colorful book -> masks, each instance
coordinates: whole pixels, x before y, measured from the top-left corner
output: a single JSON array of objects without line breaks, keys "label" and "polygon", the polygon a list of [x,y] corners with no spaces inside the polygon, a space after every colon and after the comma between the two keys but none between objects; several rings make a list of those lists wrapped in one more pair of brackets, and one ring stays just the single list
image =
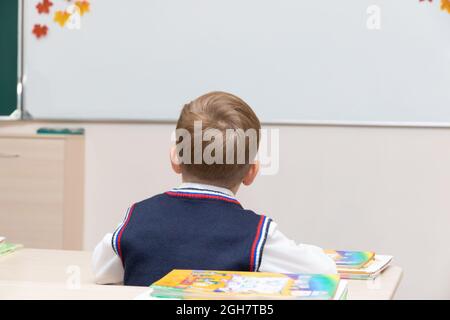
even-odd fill
[{"label": "colorful book", "polygon": [[388,255],[379,255],[377,254],[369,263],[358,269],[352,268],[338,267],[338,271],[342,279],[363,280],[370,280],[374,279],[379,275],[392,263],[393,257]]},{"label": "colorful book", "polygon": [[342,267],[348,269],[352,268],[355,269],[359,269],[367,265],[373,260],[375,256],[375,252],[365,251],[355,251],[333,250],[325,250],[325,253],[334,259],[338,268]]},{"label": "colorful book", "polygon": [[340,280],[340,275],[309,275],[254,272],[216,271],[186,270],[174,270],[151,286],[149,291],[138,297],[137,299],[212,299],[220,300],[225,299],[291,299],[298,300],[311,299],[322,300],[345,299],[347,291],[347,283]]}]

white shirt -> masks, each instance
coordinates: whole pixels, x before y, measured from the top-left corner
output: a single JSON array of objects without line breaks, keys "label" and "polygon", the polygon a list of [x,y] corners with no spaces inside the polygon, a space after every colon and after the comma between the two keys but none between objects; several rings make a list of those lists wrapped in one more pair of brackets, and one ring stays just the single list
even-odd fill
[{"label": "white shirt", "polygon": [[[276,223],[272,221],[269,227],[268,233],[263,252],[259,271],[263,272],[317,274],[336,274],[336,266],[333,260],[324,253],[322,249],[316,246],[303,244],[297,244],[293,241],[287,238],[278,228]],[[114,252],[112,246],[112,233],[108,233],[96,247],[93,254],[93,269],[96,283],[101,284],[118,284],[123,283],[124,271],[121,259]],[[192,188],[203,189],[220,192],[234,196],[230,190],[213,186],[196,184],[188,183],[190,184],[182,184],[179,188]]]}]

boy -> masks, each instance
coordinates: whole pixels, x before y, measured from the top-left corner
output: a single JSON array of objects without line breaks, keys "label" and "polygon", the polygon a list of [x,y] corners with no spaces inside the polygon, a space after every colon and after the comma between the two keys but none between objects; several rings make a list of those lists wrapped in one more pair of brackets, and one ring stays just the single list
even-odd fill
[{"label": "boy", "polygon": [[184,106],[177,124],[177,146],[172,148],[170,157],[173,171],[182,177],[182,186],[132,205],[122,222],[113,234],[107,234],[94,250],[93,263],[96,282],[100,284],[112,284],[123,283],[127,285],[148,286],[162,277],[173,269],[256,271],[292,273],[336,273],[335,264],[320,248],[308,245],[297,245],[282,234],[271,219],[244,209],[235,197],[241,184],[248,185],[252,184],[259,171],[258,163],[254,161],[259,144],[260,122],[251,108],[240,98],[224,92],[213,92],[200,97]]}]

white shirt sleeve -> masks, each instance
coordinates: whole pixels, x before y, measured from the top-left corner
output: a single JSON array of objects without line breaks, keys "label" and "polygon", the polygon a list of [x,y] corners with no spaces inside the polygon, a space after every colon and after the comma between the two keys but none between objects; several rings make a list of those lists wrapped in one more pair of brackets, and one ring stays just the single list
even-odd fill
[{"label": "white shirt sleeve", "polygon": [[271,222],[263,252],[259,271],[264,272],[287,273],[325,274],[333,274],[337,273],[335,262],[331,258],[327,256],[321,248],[315,246],[303,244],[298,245],[293,241],[289,239],[277,229],[276,223]]},{"label": "white shirt sleeve", "polygon": [[93,268],[95,283],[100,284],[122,284],[124,276],[124,270],[121,259],[117,256],[112,247],[112,237],[113,235],[109,232],[96,247],[94,251],[92,260],[93,264]]}]

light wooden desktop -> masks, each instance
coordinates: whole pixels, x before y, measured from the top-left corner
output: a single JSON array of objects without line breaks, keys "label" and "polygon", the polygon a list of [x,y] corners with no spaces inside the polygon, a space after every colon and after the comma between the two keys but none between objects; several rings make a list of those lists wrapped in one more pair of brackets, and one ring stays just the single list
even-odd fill
[{"label": "light wooden desktop", "polygon": [[[141,287],[111,286],[94,285],[94,277],[91,270],[91,252],[30,249],[23,249],[16,252],[0,258],[0,300],[11,299],[132,299],[148,289]],[[392,266],[387,269],[375,281],[367,281],[355,280],[349,281],[349,291],[348,298],[352,300],[362,300],[366,299],[381,300],[393,299],[402,276],[402,270],[398,267]]]}]

